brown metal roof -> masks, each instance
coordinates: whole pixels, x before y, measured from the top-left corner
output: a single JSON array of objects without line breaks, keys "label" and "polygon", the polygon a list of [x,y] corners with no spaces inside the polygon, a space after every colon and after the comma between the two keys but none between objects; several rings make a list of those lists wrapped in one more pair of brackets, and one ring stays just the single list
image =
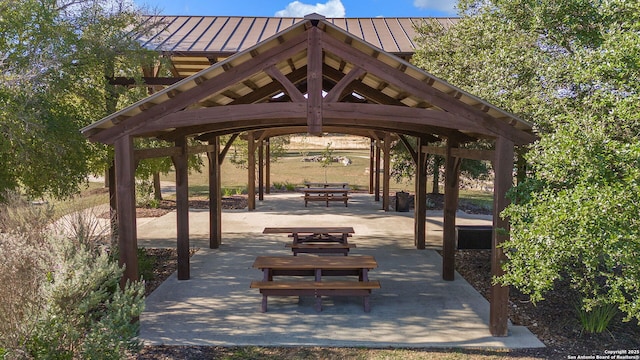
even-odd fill
[{"label": "brown metal roof", "polygon": [[[161,23],[165,26],[152,37],[138,39],[146,48],[165,53],[172,61],[174,75],[184,77],[192,75],[203,69],[236,53],[243,51],[304,20],[303,18],[265,17],[207,16],[149,16],[148,21]],[[415,38],[417,34],[415,28],[428,18],[328,18],[324,21],[329,22],[356,37],[386,52],[407,59],[413,54],[416,48]],[[431,18],[438,21],[445,29],[456,23],[457,18]]]}]

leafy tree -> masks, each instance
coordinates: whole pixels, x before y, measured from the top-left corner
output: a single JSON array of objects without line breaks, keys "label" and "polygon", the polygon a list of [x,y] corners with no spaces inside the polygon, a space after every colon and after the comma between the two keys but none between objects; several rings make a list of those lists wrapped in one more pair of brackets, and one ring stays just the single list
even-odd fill
[{"label": "leafy tree", "polygon": [[[230,162],[239,168],[247,168],[248,148],[248,142],[239,137],[234,140],[231,151],[229,156]],[[279,136],[270,138],[270,162],[276,162],[286,153],[286,145],[289,144],[290,140],[289,136]],[[230,136],[225,136],[221,139],[223,144],[227,142],[230,138]]]},{"label": "leafy tree", "polygon": [[321,159],[320,163],[323,168],[324,168],[325,172],[325,183],[327,183],[328,182],[327,177],[327,171],[329,166],[332,165],[333,161],[333,149],[331,148],[332,142],[328,142],[321,155]]},{"label": "leafy tree", "polygon": [[415,57],[419,65],[452,83],[534,123],[541,138],[525,156],[531,170],[528,177],[511,190],[512,203],[503,214],[511,219],[511,240],[504,244],[509,261],[505,266],[506,274],[495,280],[505,285],[513,285],[530,295],[533,301],[540,301],[559,279],[566,278],[582,296],[582,308],[588,310],[612,303],[625,313],[627,319],[640,319],[640,241],[639,204],[640,125],[640,24],[637,20],[640,3],[617,0],[595,2],[584,0],[553,1],[521,0],[461,0],[459,6],[463,16],[459,24],[446,31],[431,23],[421,27],[423,48]]},{"label": "leafy tree", "polygon": [[112,112],[119,106],[118,97],[127,89],[117,89],[109,85],[105,76],[130,76],[154,55],[143,49],[135,42],[134,33],[146,33],[149,29],[141,28],[138,11],[126,0],[67,0],[57,1],[21,0],[0,0],[0,115],[3,120],[0,124],[0,151],[4,166],[0,173],[0,190],[21,188],[33,196],[52,195],[61,199],[74,194],[90,172],[101,174],[111,158],[105,146],[87,143],[77,130]]}]

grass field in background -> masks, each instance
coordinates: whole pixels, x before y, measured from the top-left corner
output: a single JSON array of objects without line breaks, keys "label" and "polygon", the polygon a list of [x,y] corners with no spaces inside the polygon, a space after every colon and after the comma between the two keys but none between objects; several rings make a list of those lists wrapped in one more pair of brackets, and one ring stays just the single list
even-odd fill
[{"label": "grass field in background", "polygon": [[[369,150],[351,150],[349,151],[333,151],[333,157],[344,156],[349,158],[353,162],[348,166],[338,163],[333,163],[325,168],[318,162],[302,162],[303,157],[300,152],[289,152],[275,162],[271,162],[271,185],[276,183],[285,184],[292,184],[298,187],[303,186],[305,181],[314,182],[325,182],[325,170],[326,172],[326,182],[347,182],[352,189],[368,190],[369,186]],[[221,181],[223,189],[246,189],[248,181],[248,169],[238,168],[226,158],[222,165]],[[189,187],[195,193],[207,192],[208,184],[208,169],[205,165],[201,173],[192,172],[189,177]],[[390,191],[414,191],[414,179],[399,184],[392,179],[390,185]],[[175,173],[160,176],[162,181],[175,181]],[[306,156],[320,155],[323,151],[305,151]]]}]

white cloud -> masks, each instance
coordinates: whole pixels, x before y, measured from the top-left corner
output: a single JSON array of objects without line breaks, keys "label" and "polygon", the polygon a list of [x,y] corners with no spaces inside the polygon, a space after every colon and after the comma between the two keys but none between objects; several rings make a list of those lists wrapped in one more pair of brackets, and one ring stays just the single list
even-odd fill
[{"label": "white cloud", "polygon": [[301,17],[313,13],[317,13],[330,18],[336,18],[345,17],[346,13],[345,8],[341,1],[342,0],[329,0],[325,3],[316,3],[315,5],[305,4],[297,0],[288,4],[286,8],[275,13],[275,17]]},{"label": "white cloud", "polygon": [[457,0],[414,0],[413,3],[414,6],[420,9],[429,9],[441,11],[454,15],[457,13],[455,7],[457,4]]}]

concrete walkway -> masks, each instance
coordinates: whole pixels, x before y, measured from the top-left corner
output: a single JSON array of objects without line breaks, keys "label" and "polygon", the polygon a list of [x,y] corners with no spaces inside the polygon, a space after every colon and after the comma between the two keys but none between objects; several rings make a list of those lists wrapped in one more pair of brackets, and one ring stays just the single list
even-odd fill
[{"label": "concrete walkway", "polygon": [[[509,325],[509,337],[491,337],[489,330],[489,303],[456,273],[456,281],[448,282],[441,280],[441,256],[432,249],[440,248],[442,232],[442,212],[428,212],[427,237],[430,250],[416,250],[413,244],[413,213],[386,212],[367,194],[354,194],[348,208],[336,203],[328,208],[318,202],[305,208],[299,193],[267,195],[255,211],[227,210],[223,212],[223,244],[219,250],[208,249],[208,211],[191,210],[190,229],[191,246],[201,249],[191,258],[191,280],[178,281],[175,273],[147,298],[146,309],[141,318],[140,338],[147,344],[188,345],[318,346],[381,347],[447,347],[528,348],[544,346],[526,327]],[[262,235],[265,226],[311,226],[315,225],[353,226],[356,233],[350,240],[358,246],[350,254],[374,255],[380,266],[370,272],[370,279],[380,280],[382,288],[372,293],[370,314],[363,311],[361,298],[339,297],[323,299],[323,312],[316,313],[312,298],[282,297],[269,297],[269,312],[260,313],[261,296],[257,290],[249,288],[250,281],[262,279],[262,272],[251,267],[256,255],[290,255],[291,251],[284,246],[291,240],[285,235]],[[140,219],[138,226],[138,246],[176,247],[175,213],[170,213],[160,218]],[[459,214],[457,224],[490,224],[490,217]]]}]

